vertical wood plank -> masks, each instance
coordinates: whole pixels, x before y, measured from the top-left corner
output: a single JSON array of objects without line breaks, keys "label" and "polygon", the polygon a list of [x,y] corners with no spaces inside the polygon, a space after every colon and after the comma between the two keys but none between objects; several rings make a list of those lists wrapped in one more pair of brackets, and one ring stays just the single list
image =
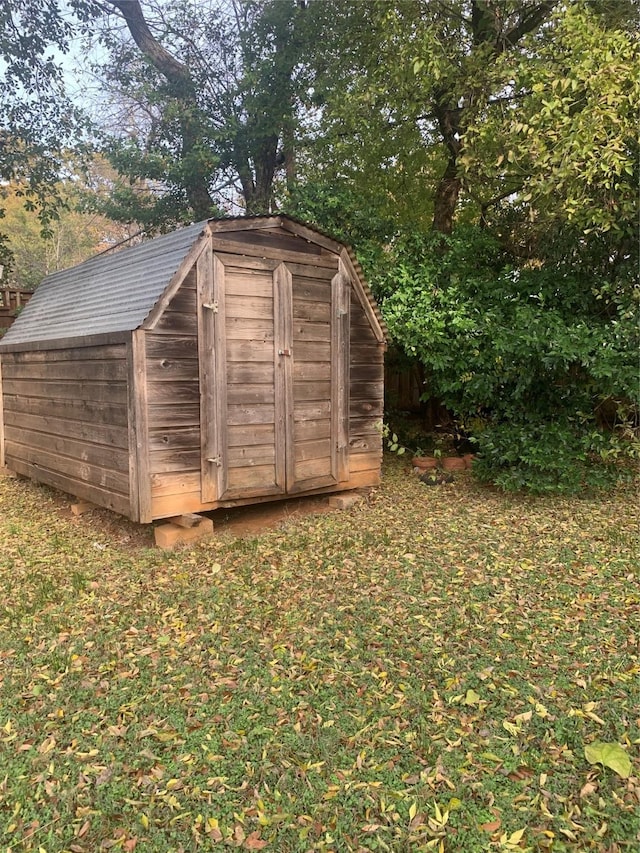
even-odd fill
[{"label": "vertical wood plank", "polygon": [[199,378],[200,392],[200,418],[201,496],[203,502],[217,501],[217,475],[208,459],[217,456],[217,448],[215,424],[215,403],[214,386],[215,356],[215,335],[214,331],[215,315],[213,310],[204,306],[214,304],[213,287],[213,262],[210,247],[198,257],[196,268],[197,314]]},{"label": "vertical wood plank", "polygon": [[225,324],[225,276],[224,265],[209,247],[198,259],[197,266],[198,344],[200,389],[201,473],[201,489],[203,502],[211,502],[219,500],[227,489],[228,464],[227,441],[226,333]]},{"label": "vertical wood plank", "polygon": [[5,464],[5,446],[4,423],[4,404],[2,380],[2,360],[0,357],[0,468],[4,468]]},{"label": "vertical wood plank", "polygon": [[128,396],[129,471],[129,488],[132,520],[147,524],[152,521],[149,445],[148,416],[148,395],[144,330],[132,331],[127,348],[128,380],[127,392]]},{"label": "vertical wood plank", "polygon": [[332,473],[338,483],[349,480],[349,400],[350,328],[351,279],[344,264],[340,259],[338,274],[332,279],[331,360],[331,377],[332,399],[331,403],[332,437]]},{"label": "vertical wood plank", "polygon": [[273,272],[274,300],[274,345],[275,405],[275,463],[276,485],[284,490],[289,491],[294,484],[295,478],[293,378],[293,355],[292,274],[285,264],[280,264]]},{"label": "vertical wood plank", "polygon": [[214,376],[215,411],[214,420],[215,432],[220,464],[216,466],[217,472],[217,488],[218,494],[221,498],[228,489],[229,460],[228,455],[228,426],[227,395],[228,389],[226,359],[226,307],[225,270],[224,265],[220,259],[213,255],[213,289],[214,301],[219,308],[214,314],[214,349],[215,353]]}]

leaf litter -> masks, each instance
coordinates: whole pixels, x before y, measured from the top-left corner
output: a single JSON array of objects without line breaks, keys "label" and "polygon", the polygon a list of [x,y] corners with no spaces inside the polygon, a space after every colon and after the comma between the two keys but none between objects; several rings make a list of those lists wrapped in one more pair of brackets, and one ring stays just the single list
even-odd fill
[{"label": "leaf litter", "polygon": [[21,480],[0,479],[0,583],[0,834],[5,851],[160,850],[388,851],[593,850],[608,853],[640,849],[640,615],[637,496],[630,487],[607,497],[567,499],[508,496],[478,486],[466,475],[438,489],[425,489],[400,460],[389,459],[381,486],[352,511],[303,517],[249,539],[220,537],[172,554],[149,549],[149,533],[102,510],[76,520],[62,512],[60,494]]}]

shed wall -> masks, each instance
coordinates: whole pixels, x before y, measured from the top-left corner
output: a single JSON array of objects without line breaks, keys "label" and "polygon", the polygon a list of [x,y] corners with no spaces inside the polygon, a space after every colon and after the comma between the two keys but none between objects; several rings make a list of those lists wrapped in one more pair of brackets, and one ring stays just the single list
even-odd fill
[{"label": "shed wall", "polygon": [[[303,255],[304,242],[276,234],[266,236],[270,247],[249,244],[250,256],[243,263],[243,254],[221,254],[226,266],[226,370],[227,416],[224,428],[229,446],[226,471],[230,499],[215,503],[203,502],[202,496],[196,269],[189,273],[153,330],[145,331],[145,340],[152,517],[156,518],[267,498],[269,494],[237,501],[233,490],[252,488],[274,464],[274,389],[273,330],[266,320],[274,315],[269,272],[285,254],[287,266],[294,271],[294,313],[305,319],[298,338],[294,332],[295,375],[294,391],[299,418],[295,425],[297,440],[296,476],[316,469],[315,455],[327,452],[330,404],[312,401],[318,390],[327,395],[330,373],[328,332],[320,323],[328,323],[328,306],[316,297],[314,289],[329,288],[339,260],[325,251],[314,279],[299,278],[318,257],[317,250]],[[376,425],[383,413],[383,352],[357,294],[352,287],[350,316],[349,423],[348,480],[337,485],[338,490],[378,484],[382,444]],[[223,244],[227,251],[235,240],[236,234],[227,234]],[[257,261],[258,254],[277,255],[274,262]],[[216,234],[214,246],[222,241]]]},{"label": "shed wall", "polygon": [[349,425],[350,439],[349,443],[350,471],[353,478],[360,477],[368,486],[379,482],[382,453],[381,435],[377,425],[383,417],[384,393],[384,348],[377,340],[364,309],[356,293],[352,289],[351,302],[350,345],[350,421]]},{"label": "shed wall", "polygon": [[[291,221],[286,227],[274,219],[274,223],[244,223],[238,231],[228,222],[211,222],[165,240],[153,267],[140,266],[140,251],[95,265],[108,279],[124,265],[137,284],[136,297],[126,292],[127,323],[108,335],[118,303],[91,278],[87,285],[97,301],[81,305],[67,324],[89,324],[93,337],[40,338],[42,322],[52,322],[46,299],[24,335],[2,356],[0,438],[7,465],[13,470],[139,521],[298,493],[327,492],[378,483],[382,442],[375,426],[383,411],[383,337],[357,268],[337,243]],[[218,334],[206,335],[203,306],[218,316],[217,296],[203,298],[202,281],[212,281],[211,248],[217,253],[213,265],[223,271]],[[210,402],[223,399],[211,389],[223,388],[224,404],[207,408],[200,384],[205,360],[219,344],[223,355],[211,380],[204,383]],[[216,425],[224,439],[222,452],[208,449],[208,436],[200,422]],[[55,296],[53,285],[71,287],[75,273],[67,270],[42,293]],[[217,460],[220,481],[215,491],[207,491],[206,481]],[[110,309],[94,319],[91,309],[108,304]],[[67,314],[74,298],[72,289],[65,293]],[[148,261],[154,251],[146,247],[142,261]],[[85,278],[94,267],[80,268]],[[158,300],[163,280],[169,281]]]},{"label": "shed wall", "polygon": [[128,364],[126,343],[110,345],[9,353],[2,353],[2,386],[4,417],[5,464],[14,471],[125,515],[130,515],[130,488],[127,389]]},{"label": "shed wall", "polygon": [[196,273],[194,268],[185,278],[154,330],[145,332],[148,412],[148,441],[152,515],[158,517],[190,511],[200,508],[200,406],[196,296]]}]

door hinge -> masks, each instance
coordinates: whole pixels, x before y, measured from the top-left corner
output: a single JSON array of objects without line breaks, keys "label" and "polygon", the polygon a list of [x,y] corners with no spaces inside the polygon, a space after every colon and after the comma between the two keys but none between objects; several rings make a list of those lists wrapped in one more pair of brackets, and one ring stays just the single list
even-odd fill
[{"label": "door hinge", "polygon": [[214,464],[221,468],[222,464],[222,460],[220,455],[216,455],[218,456],[206,458],[208,463]]},{"label": "door hinge", "polygon": [[219,304],[217,300],[210,303],[203,303],[203,308],[211,310],[214,313],[218,313],[219,308]]}]

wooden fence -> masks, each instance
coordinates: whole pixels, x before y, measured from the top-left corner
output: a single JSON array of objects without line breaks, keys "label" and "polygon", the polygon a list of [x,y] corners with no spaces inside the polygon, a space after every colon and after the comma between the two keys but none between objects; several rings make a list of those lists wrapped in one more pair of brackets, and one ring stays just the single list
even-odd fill
[{"label": "wooden fence", "polygon": [[34,292],[28,290],[17,288],[0,288],[0,335],[4,333],[12,324],[15,319],[18,315],[20,310],[29,300]]},{"label": "wooden fence", "polygon": [[424,430],[431,431],[451,422],[451,414],[438,400],[428,395],[428,380],[426,380],[423,368],[417,360],[411,361],[406,358],[400,358],[391,350],[385,366],[385,412],[403,412],[419,420]]}]

